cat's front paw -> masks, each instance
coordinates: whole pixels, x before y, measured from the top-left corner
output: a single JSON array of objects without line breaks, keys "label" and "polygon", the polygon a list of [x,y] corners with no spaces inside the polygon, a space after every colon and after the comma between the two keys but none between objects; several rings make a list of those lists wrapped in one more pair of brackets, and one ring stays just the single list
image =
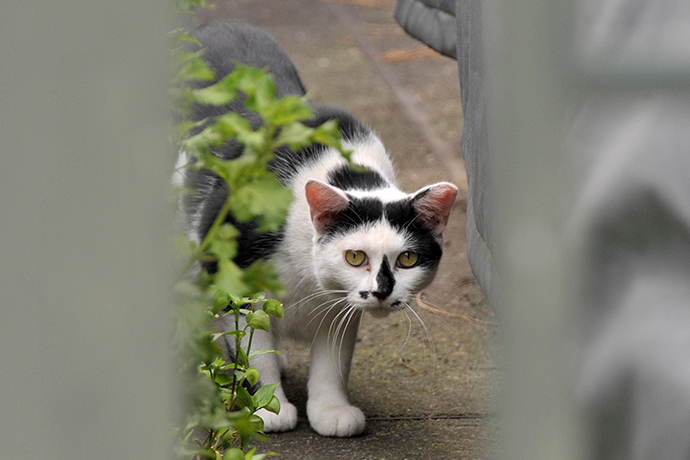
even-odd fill
[{"label": "cat's front paw", "polygon": [[365,428],[365,416],[359,408],[348,404],[337,405],[321,404],[307,404],[307,413],[311,427],[319,434],[323,436],[342,437],[354,436],[362,433]]},{"label": "cat's front paw", "polygon": [[292,430],[296,427],[298,416],[296,407],[292,404],[286,401],[281,403],[281,409],[278,415],[263,409],[258,410],[255,414],[262,418],[264,422],[264,432],[280,432]]}]

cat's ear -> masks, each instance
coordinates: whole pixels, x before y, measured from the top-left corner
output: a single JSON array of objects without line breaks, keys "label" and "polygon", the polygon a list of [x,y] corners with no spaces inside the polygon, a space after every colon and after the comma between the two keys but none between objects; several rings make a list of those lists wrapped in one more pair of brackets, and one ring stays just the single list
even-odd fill
[{"label": "cat's ear", "polygon": [[306,198],[310,208],[311,219],[314,226],[319,233],[323,234],[329,226],[337,221],[339,213],[344,210],[349,206],[349,201],[347,197],[341,190],[319,181],[315,180],[309,180],[305,186]]},{"label": "cat's ear", "polygon": [[411,203],[417,214],[420,221],[439,235],[443,232],[447,224],[451,210],[455,202],[458,191],[456,186],[447,182],[442,182],[422,188],[412,198]]}]

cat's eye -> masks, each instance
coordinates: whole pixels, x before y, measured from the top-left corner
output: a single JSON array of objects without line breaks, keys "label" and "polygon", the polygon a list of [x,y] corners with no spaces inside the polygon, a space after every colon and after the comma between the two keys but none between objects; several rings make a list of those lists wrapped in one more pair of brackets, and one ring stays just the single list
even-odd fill
[{"label": "cat's eye", "polygon": [[367,256],[365,252],[361,251],[351,250],[347,250],[345,253],[345,258],[348,264],[354,267],[358,267],[364,264],[367,260]]},{"label": "cat's eye", "polygon": [[411,251],[405,251],[398,256],[397,263],[401,268],[411,268],[415,266],[419,261],[419,257],[418,253]]}]

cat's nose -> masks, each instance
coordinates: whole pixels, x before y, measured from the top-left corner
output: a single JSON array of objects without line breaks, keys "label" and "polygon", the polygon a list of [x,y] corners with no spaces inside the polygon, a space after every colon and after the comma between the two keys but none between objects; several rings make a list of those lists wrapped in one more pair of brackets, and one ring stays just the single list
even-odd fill
[{"label": "cat's nose", "polygon": [[368,291],[359,291],[360,296],[364,299],[368,299],[370,292]]},{"label": "cat's nose", "polygon": [[390,291],[372,291],[371,294],[375,297],[380,300],[383,300],[387,298],[391,293]]}]

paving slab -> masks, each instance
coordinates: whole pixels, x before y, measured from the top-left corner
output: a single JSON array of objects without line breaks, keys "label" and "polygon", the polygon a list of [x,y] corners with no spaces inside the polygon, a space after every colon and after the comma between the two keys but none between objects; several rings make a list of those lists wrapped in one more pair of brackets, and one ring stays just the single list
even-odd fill
[{"label": "paving slab", "polygon": [[[362,322],[349,384],[351,399],[367,415],[367,429],[362,436],[347,439],[323,438],[310,429],[305,412],[309,360],[308,345],[288,341],[283,347],[289,363],[283,385],[288,396],[301,412],[298,427],[292,432],[270,435],[271,444],[259,447],[261,452],[275,451],[284,459],[488,459],[496,432],[495,413],[500,362],[496,321],[468,265],[465,238],[465,192],[458,199],[445,234],[444,256],[435,282],[423,292],[415,315],[394,315],[381,319],[366,316]],[[393,19],[394,0],[216,0],[214,9],[200,12],[195,19],[200,23],[215,19],[243,19],[267,31],[281,43],[295,63],[314,102],[344,106],[378,133],[395,161],[401,187],[409,192],[436,181],[449,180],[463,187],[460,141],[462,118],[456,62],[435,53],[405,34]]]}]

